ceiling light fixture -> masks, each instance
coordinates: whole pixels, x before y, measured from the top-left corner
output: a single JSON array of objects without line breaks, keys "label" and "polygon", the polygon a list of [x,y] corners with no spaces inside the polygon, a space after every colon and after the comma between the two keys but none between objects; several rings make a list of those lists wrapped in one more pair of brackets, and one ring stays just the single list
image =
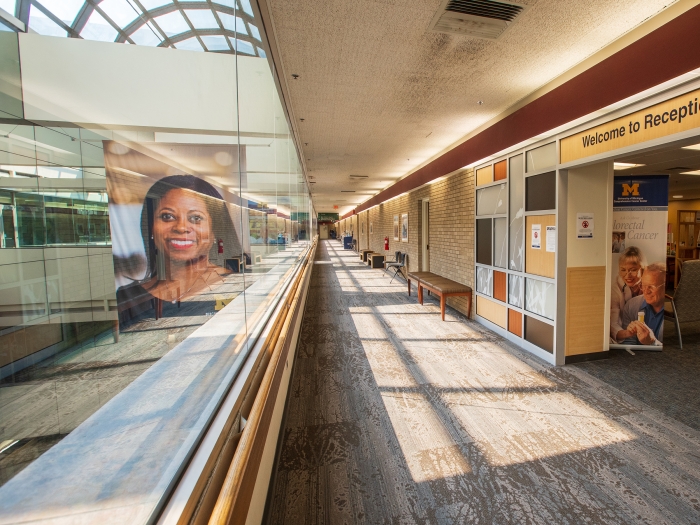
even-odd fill
[{"label": "ceiling light fixture", "polygon": [[695,171],[691,171],[681,172],[681,174],[688,175],[700,175],[700,170],[693,170]]},{"label": "ceiling light fixture", "polygon": [[629,169],[637,167],[644,166],[643,164],[628,163],[622,162],[614,162],[614,169],[616,170],[620,170]]},{"label": "ceiling light fixture", "polygon": [[477,105],[481,105],[480,106],[484,104],[485,103],[481,100],[479,100],[478,102],[477,100]]},{"label": "ceiling light fixture", "polygon": [[299,76],[298,74],[292,74],[293,79],[296,80],[300,77]]},{"label": "ceiling light fixture", "polygon": [[700,143],[698,144],[696,144],[682,147],[681,149],[698,150],[700,150]]},{"label": "ceiling light fixture", "polygon": [[683,197],[683,195],[673,195],[673,198],[678,199],[684,198]]}]

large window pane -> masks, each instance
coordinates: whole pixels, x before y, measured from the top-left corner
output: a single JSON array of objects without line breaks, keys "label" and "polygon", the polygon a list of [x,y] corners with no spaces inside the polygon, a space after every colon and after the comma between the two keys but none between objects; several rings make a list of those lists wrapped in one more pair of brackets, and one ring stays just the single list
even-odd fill
[{"label": "large window pane", "polygon": [[510,247],[509,269],[523,272],[524,254],[524,201],[523,158],[522,154],[510,159],[510,173],[509,178],[510,198],[509,202],[510,208],[510,225],[509,229]]},{"label": "large window pane", "polygon": [[[0,405],[1,441],[12,443],[0,459],[0,497],[18,510],[26,499],[14,496],[16,474],[24,469],[26,477],[48,474],[65,486],[81,488],[61,493],[61,507],[88,509],[97,490],[101,504],[133,505],[132,523],[146,523],[206,426],[214,408],[240,370],[255,337],[286,290],[314,232],[314,212],[270,64],[250,42],[234,41],[245,55],[207,55],[112,45],[103,65],[89,59],[105,49],[104,44],[77,40],[69,56],[47,41],[45,53],[79,71],[90,63],[89,78],[66,74],[39,96],[51,111],[51,126],[0,124],[0,370],[4,392],[17,401]],[[92,39],[115,40],[116,30],[94,11],[82,33]],[[136,19],[121,0],[106,0],[97,4],[119,26]],[[179,12],[157,17],[162,28],[172,36],[190,30]],[[138,473],[122,467],[124,455],[148,457],[149,470]],[[131,36],[139,44],[156,46],[161,40],[146,24]],[[51,490],[32,495],[32,508],[54,509]],[[215,35],[204,35],[208,50],[229,51],[229,41]],[[246,2],[234,27],[242,35],[254,11]],[[196,37],[177,43],[177,47],[203,50]],[[79,427],[90,418],[91,438],[86,447]],[[172,3],[165,0],[141,0],[145,10]],[[139,75],[125,75],[120,67],[128,59]],[[43,454],[50,449],[62,459],[60,468]],[[203,14],[195,24],[212,25]],[[169,60],[166,76],[161,65]],[[128,443],[113,436],[129,436]]]}]

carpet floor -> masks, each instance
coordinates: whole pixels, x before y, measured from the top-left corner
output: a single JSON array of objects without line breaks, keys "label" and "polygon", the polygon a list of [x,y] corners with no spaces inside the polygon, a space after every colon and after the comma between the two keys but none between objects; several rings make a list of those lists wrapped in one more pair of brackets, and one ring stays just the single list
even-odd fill
[{"label": "carpet floor", "polygon": [[[406,294],[405,281],[390,283],[383,271],[369,269],[336,241],[324,241],[318,247],[285,416],[281,447],[269,495],[265,521],[270,524],[520,524],[700,524],[700,432],[675,414],[636,395],[638,388],[613,385],[594,367],[605,367],[605,362],[563,367],[552,367],[449,308],[445,323],[440,320],[439,305],[429,297],[423,307]],[[623,369],[628,359],[624,357],[608,362]]]}]

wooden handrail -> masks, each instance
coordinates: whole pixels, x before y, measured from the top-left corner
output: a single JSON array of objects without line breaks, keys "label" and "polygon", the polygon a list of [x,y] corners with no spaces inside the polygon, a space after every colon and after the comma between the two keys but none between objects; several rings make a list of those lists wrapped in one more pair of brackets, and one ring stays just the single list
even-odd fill
[{"label": "wooden handrail", "polygon": [[265,344],[265,353],[270,359],[263,359],[260,366],[266,366],[266,368],[230,466],[209,520],[210,525],[245,524],[249,509],[276,400],[289,348],[287,342],[291,325],[294,320],[301,296],[301,285],[311,269],[311,262],[316,248],[315,240],[302,269],[291,287],[283,308],[274,323],[270,334]]}]

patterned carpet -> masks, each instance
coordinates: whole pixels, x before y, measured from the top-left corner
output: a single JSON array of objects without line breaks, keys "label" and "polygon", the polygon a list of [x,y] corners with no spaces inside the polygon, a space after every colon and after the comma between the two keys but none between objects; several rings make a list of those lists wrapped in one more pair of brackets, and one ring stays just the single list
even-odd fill
[{"label": "patterned carpet", "polygon": [[318,248],[287,408],[281,454],[274,474],[266,517],[270,524],[515,524],[687,524],[700,522],[700,433],[656,408],[599,380],[583,369],[604,366],[604,362],[553,368],[450,309],[445,322],[440,322],[439,305],[429,299],[423,307],[407,296],[404,281],[390,285],[388,277],[359,263],[356,253],[342,250],[338,242],[326,241]]}]

